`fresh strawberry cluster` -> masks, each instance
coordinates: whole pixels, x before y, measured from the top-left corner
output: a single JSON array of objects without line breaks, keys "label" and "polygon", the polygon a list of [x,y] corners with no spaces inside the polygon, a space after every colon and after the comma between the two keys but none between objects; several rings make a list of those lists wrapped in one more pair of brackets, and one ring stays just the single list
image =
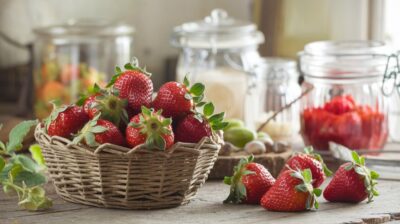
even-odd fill
[{"label": "fresh strawberry cluster", "polygon": [[153,84],[150,78],[151,74],[138,66],[138,61],[124,65],[124,70],[116,66],[116,73],[106,87],[102,89],[96,84],[92,92],[82,97],[75,105],[56,105],[52,113],[45,121],[45,127],[49,136],[58,136],[70,139],[76,144],[84,144],[93,147],[108,143],[122,146],[133,147],[144,144],[149,149],[167,150],[176,142],[198,143],[202,138],[212,136],[215,131],[223,129],[227,124],[224,120],[224,113],[214,114],[214,105],[210,102],[204,102],[204,85],[196,82],[192,87],[186,77],[183,83],[173,82],[168,82],[161,86],[153,101]]},{"label": "fresh strawberry cluster", "polygon": [[[291,212],[309,210],[313,208],[318,209],[319,205],[317,199],[322,193],[322,190],[318,188],[332,172],[326,167],[320,155],[314,153],[311,147],[305,149],[305,153],[299,153],[294,155],[287,161],[286,166],[281,172],[276,181],[264,166],[253,162],[253,155],[246,159],[242,159],[234,169],[234,173],[232,177],[225,177],[224,182],[231,186],[229,196],[223,203],[236,203],[259,204],[266,209],[272,211]],[[347,202],[358,203],[368,198],[368,202],[371,202],[373,197],[378,195],[376,188],[376,179],[380,176],[374,171],[372,171],[365,167],[365,159],[353,151],[352,154],[353,161],[345,164],[340,167],[325,190],[323,194],[326,200],[332,202]]]}]

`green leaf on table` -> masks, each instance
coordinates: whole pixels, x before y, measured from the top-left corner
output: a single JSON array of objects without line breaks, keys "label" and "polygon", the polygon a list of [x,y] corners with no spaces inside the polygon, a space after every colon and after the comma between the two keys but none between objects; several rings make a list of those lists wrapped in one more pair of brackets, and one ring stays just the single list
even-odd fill
[{"label": "green leaf on table", "polygon": [[34,211],[43,210],[51,207],[52,205],[52,201],[48,198],[45,196],[45,192],[43,188],[38,186],[31,189],[26,189],[25,192],[24,196],[20,202],[19,201],[19,206],[25,209],[30,211]]},{"label": "green leaf on table", "polygon": [[19,150],[23,147],[22,143],[26,135],[28,134],[32,127],[36,126],[39,122],[36,120],[27,120],[29,121],[24,121],[18,124],[10,131],[9,136],[9,141],[7,144],[6,148],[8,153],[11,153]]},{"label": "green leaf on table", "polygon": [[1,155],[0,158],[0,173],[2,171],[5,166],[5,161],[3,157]]},{"label": "green leaf on table", "polygon": [[29,150],[31,153],[31,155],[34,161],[36,161],[37,164],[44,166],[45,164],[44,158],[42,154],[40,146],[37,144],[35,144],[30,146]]},{"label": "green leaf on table", "polygon": [[36,163],[30,158],[24,155],[15,155],[12,159],[14,163],[19,164],[24,168],[22,169],[32,172],[36,172],[40,171],[43,167]]},{"label": "green leaf on table", "polygon": [[24,170],[23,170],[19,172],[14,176],[14,183],[20,186],[21,186],[24,184],[28,187],[32,187],[41,185],[46,183],[46,179],[44,175],[39,173],[35,173]]}]

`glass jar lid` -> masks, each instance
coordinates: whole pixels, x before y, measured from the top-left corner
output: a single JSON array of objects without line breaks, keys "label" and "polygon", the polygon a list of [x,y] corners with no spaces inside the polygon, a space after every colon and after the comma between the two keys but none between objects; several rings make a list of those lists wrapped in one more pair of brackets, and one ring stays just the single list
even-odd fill
[{"label": "glass jar lid", "polygon": [[114,23],[109,21],[103,20],[80,19],[78,20],[70,20],[67,22],[62,24],[43,27],[39,27],[34,30],[35,34],[42,36],[54,37],[73,36],[104,36],[102,37],[111,36],[117,36],[132,35],[135,31],[134,27],[130,26],[126,24],[118,23]]},{"label": "glass jar lid", "polygon": [[390,52],[387,46],[384,42],[376,41],[363,41],[324,41],[314,42],[306,45],[303,52],[299,52],[300,60],[300,67],[305,76],[309,76],[319,78],[342,79],[353,79],[383,76],[384,74],[387,62]]},{"label": "glass jar lid", "polygon": [[264,42],[264,35],[259,31],[257,29],[255,23],[237,20],[229,16],[226,11],[219,9],[214,9],[210,15],[199,21],[185,23],[174,28],[171,41],[171,45],[178,47],[223,49],[247,47],[248,46],[255,46]]}]

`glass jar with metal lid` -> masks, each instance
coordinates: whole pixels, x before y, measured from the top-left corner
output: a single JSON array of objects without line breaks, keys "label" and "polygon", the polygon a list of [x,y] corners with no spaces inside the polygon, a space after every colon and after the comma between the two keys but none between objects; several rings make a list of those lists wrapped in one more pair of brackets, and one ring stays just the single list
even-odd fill
[{"label": "glass jar with metal lid", "polygon": [[[297,63],[293,60],[278,58],[263,58],[260,62],[257,68],[260,73],[264,78],[266,83],[266,93],[262,102],[266,104],[262,107],[256,122],[256,127],[258,127],[276,112],[290,103],[301,95],[301,88],[298,82],[299,76],[297,68]],[[300,113],[299,101],[291,105],[286,109],[279,113],[276,117],[263,127],[261,131],[268,133],[274,141],[281,141],[290,142],[296,134],[298,134],[300,127],[299,113]]]},{"label": "glass jar with metal lid", "polygon": [[39,119],[47,116],[51,110],[50,100],[60,100],[64,103],[70,103],[76,101],[80,93],[84,92],[91,88],[96,83],[103,86],[113,74],[114,69],[116,65],[121,65],[132,59],[133,43],[133,36],[134,28],[127,25],[98,20],[94,21],[90,20],[72,20],[65,24],[43,27],[35,29],[36,39],[34,43],[34,73],[35,93],[34,108],[35,114]]},{"label": "glass jar with metal lid", "polygon": [[259,78],[254,70],[254,64],[260,57],[257,50],[259,45],[264,42],[264,36],[256,27],[253,23],[237,20],[228,16],[226,11],[219,9],[215,9],[203,20],[185,23],[174,28],[171,42],[173,46],[181,48],[181,52],[178,60],[177,71],[177,80],[181,82],[186,74],[191,81],[202,82],[206,85],[205,95],[207,99],[214,102],[217,111],[225,111],[228,118],[235,118],[244,119],[248,127],[252,124],[258,105],[259,90],[257,86],[262,83],[257,81]]},{"label": "glass jar with metal lid", "polygon": [[323,41],[307,44],[300,54],[300,60],[301,70],[304,75],[303,89],[312,88],[314,89],[301,100],[301,131],[305,144],[314,146],[317,150],[329,150],[328,142],[334,142],[356,150],[380,150],[386,142],[388,134],[388,106],[387,101],[382,92],[382,80],[388,58],[388,50],[384,43],[376,41]]}]

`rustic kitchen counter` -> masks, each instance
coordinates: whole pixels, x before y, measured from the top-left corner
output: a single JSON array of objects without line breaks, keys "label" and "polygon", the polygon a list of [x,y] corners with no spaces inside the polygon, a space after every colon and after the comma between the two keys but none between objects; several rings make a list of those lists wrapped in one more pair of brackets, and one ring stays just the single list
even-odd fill
[{"label": "rustic kitchen counter", "polygon": [[48,184],[47,189],[50,196],[54,201],[54,205],[52,209],[45,212],[26,212],[16,207],[16,198],[12,197],[7,197],[2,193],[0,193],[0,223],[3,224],[40,224],[51,223],[102,224],[110,223],[114,224],[143,223],[194,223],[198,224],[203,223],[276,223],[342,223],[346,222],[363,223],[376,223],[389,222],[395,220],[400,220],[400,182],[396,181],[380,180],[379,187],[381,194],[373,203],[368,204],[364,202],[359,204],[327,203],[322,197],[318,199],[321,202],[319,211],[314,211],[298,213],[286,213],[270,212],[265,210],[259,206],[222,204],[223,199],[228,195],[229,187],[218,181],[207,182],[200,190],[196,198],[190,204],[170,209],[143,211],[108,209],[103,209],[65,202],[56,195],[52,186]]}]

